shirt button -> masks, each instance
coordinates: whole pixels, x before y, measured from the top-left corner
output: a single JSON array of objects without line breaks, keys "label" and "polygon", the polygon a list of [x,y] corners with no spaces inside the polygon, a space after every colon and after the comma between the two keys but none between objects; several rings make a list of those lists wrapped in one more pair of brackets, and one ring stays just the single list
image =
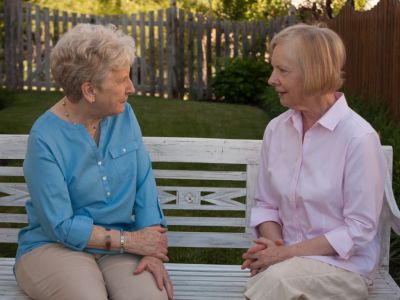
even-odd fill
[{"label": "shirt button", "polygon": [[126,152],[126,148],[122,148],[122,152]]},{"label": "shirt button", "polygon": [[102,161],[98,161],[98,163],[97,163],[99,166],[102,165]]},{"label": "shirt button", "polygon": [[106,194],[108,197],[111,196],[111,192],[107,192]]},{"label": "shirt button", "polygon": [[104,175],[102,178],[103,181],[106,181],[107,179],[106,175],[105,177]]}]

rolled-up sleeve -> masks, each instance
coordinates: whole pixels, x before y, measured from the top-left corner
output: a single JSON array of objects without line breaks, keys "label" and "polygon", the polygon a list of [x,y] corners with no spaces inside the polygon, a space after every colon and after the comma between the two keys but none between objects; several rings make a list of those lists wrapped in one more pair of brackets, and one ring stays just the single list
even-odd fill
[{"label": "rolled-up sleeve", "polygon": [[342,259],[347,259],[359,249],[361,249],[371,241],[375,236],[377,232],[379,217],[382,207],[386,169],[386,165],[378,137],[376,133],[369,133],[353,140],[350,144],[347,152],[345,166],[343,182],[343,208],[344,224],[326,233],[325,236],[331,245]]},{"label": "rolled-up sleeve", "polygon": [[281,225],[281,221],[279,217],[278,209],[278,205],[276,201],[270,194],[267,183],[267,170],[266,172],[267,164],[267,158],[268,144],[270,141],[270,136],[269,130],[268,126],[265,132],[262,145],[260,162],[258,175],[255,190],[255,205],[251,211],[250,226],[254,235],[258,237],[259,233],[256,226],[268,221],[273,221]]},{"label": "rolled-up sleeve", "polygon": [[130,108],[130,112],[133,122],[133,129],[139,145],[137,152],[137,171],[136,190],[136,194],[134,206],[135,210],[135,230],[154,225],[160,225],[166,228],[167,223],[160,205],[156,183],[153,173],[151,160],[143,141],[142,134],[136,118],[132,110]]},{"label": "rolled-up sleeve", "polygon": [[156,184],[152,171],[150,158],[142,142],[138,152],[138,166],[137,187],[135,205],[135,225],[136,229],[139,229],[153,225],[157,225],[166,226],[166,221],[160,206]]},{"label": "rolled-up sleeve", "polygon": [[39,222],[42,229],[50,240],[54,242],[58,242],[72,249],[81,251],[85,248],[90,238],[93,226],[93,220],[85,215],[74,215],[69,195],[65,178],[51,151],[42,138],[34,132],[31,132],[28,142],[27,156],[24,162],[24,174],[30,194],[33,208],[35,211]]}]

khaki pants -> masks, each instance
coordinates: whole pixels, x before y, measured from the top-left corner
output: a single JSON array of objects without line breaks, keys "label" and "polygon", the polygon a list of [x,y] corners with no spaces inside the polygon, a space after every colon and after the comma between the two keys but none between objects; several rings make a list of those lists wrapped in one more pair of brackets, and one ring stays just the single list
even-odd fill
[{"label": "khaki pants", "polygon": [[266,270],[251,278],[246,287],[245,295],[248,299],[255,300],[293,300],[297,299],[308,300],[321,300],[330,299],[357,300],[366,299],[368,295],[367,283],[361,275],[341,269],[319,261],[311,259],[299,257],[295,257],[277,264],[273,265]]},{"label": "khaki pants", "polygon": [[48,244],[23,255],[16,265],[16,278],[19,285],[32,299],[59,300],[105,300],[109,299],[122,300],[164,300],[168,299],[165,289],[159,290],[151,273],[145,271],[138,275],[132,275],[139,261],[140,257],[131,254],[111,255],[94,255],[83,252],[73,251],[59,244]]}]

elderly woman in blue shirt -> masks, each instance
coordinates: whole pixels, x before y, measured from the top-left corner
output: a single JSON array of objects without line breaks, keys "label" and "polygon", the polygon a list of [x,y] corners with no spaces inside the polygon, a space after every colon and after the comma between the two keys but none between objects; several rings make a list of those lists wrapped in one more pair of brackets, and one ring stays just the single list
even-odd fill
[{"label": "elderly woman in blue shirt", "polygon": [[31,198],[26,205],[29,225],[20,231],[15,272],[18,283],[29,296],[35,299],[141,299],[173,299],[172,285],[162,262],[168,261],[165,221],[159,202],[149,156],[144,146],[140,129],[131,107],[127,102],[128,95],[135,92],[129,74],[134,58],[135,47],[133,39],[111,26],[79,24],[64,35],[53,49],[51,57],[51,70],[56,83],[63,88],[65,96],[39,118],[32,127],[29,138],[27,154],[24,164],[24,172]]}]

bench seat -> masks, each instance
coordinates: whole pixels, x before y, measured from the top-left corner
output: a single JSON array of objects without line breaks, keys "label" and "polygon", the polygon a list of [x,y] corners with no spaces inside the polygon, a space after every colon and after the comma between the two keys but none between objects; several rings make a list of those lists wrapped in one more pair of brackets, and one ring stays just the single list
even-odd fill
[{"label": "bench seat", "polygon": [[[198,264],[183,264],[167,263],[166,266],[174,285],[175,300],[194,300],[243,299],[243,291],[245,284],[249,278],[249,272],[240,269],[239,265],[220,265]],[[0,261],[0,294],[2,300],[26,300],[30,299],[20,290],[15,281],[12,269],[15,261],[14,258],[2,258]],[[369,288],[369,300],[394,300],[400,299],[400,291],[398,287],[391,277],[383,270],[378,270],[375,274],[374,284]]]}]

